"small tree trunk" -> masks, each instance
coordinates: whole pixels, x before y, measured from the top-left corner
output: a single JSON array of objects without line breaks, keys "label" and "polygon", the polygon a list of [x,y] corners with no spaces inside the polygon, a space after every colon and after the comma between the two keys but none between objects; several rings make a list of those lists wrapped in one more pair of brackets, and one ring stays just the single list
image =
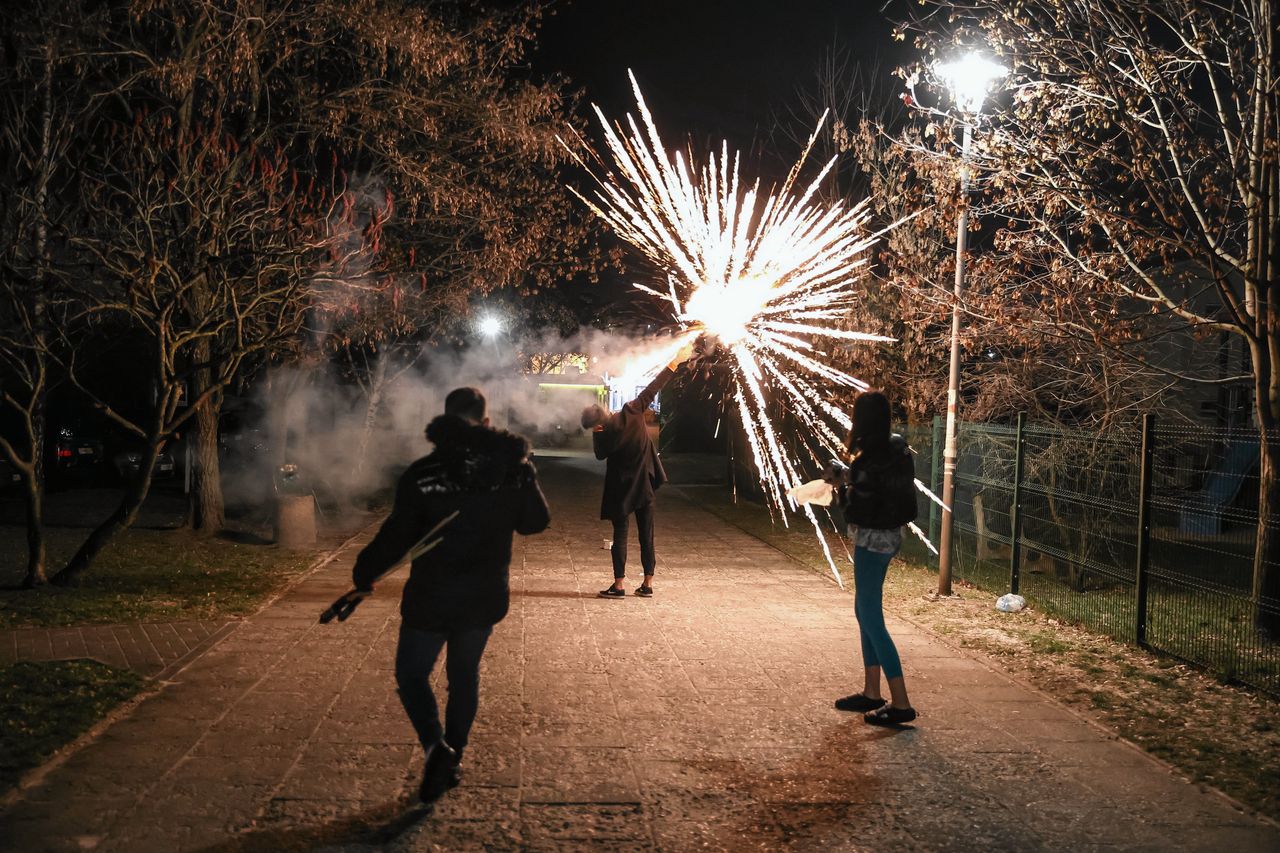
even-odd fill
[{"label": "small tree trunk", "polygon": [[1259,468],[1259,485],[1258,518],[1255,547],[1252,595],[1255,611],[1255,623],[1258,629],[1273,639],[1280,639],[1280,566],[1275,565],[1280,559],[1280,464],[1280,435],[1264,429],[1261,433]]},{"label": "small tree trunk", "polygon": [[[217,446],[217,431],[221,405],[221,391],[217,391],[206,398],[196,409],[191,419],[188,434],[192,469],[191,488],[188,504],[188,526],[202,535],[213,535],[223,528],[225,518]],[[210,372],[208,365],[212,349],[206,339],[194,347],[193,358],[200,367],[192,372],[189,387],[189,399],[199,399],[210,386]]]},{"label": "small tree trunk", "polygon": [[190,423],[187,439],[190,443],[190,460],[192,467],[191,491],[189,499],[188,527],[203,535],[213,535],[223,528],[225,519],[218,453],[217,436],[220,405],[216,393],[198,407]]},{"label": "small tree trunk", "polygon": [[26,502],[26,534],[28,550],[27,572],[22,583],[24,588],[32,588],[47,583],[46,568],[46,552],[45,533],[43,525],[43,491],[41,478],[42,470],[40,463],[41,454],[38,449],[35,454],[35,465],[23,472]]},{"label": "small tree trunk", "polygon": [[374,369],[369,379],[369,392],[366,402],[366,412],[356,452],[352,475],[352,486],[358,489],[362,487],[367,459],[368,450],[385,391],[388,356],[380,350],[377,354]]},{"label": "small tree trunk", "polygon": [[38,279],[32,293],[31,313],[34,337],[32,353],[32,374],[34,381],[26,420],[30,453],[30,468],[25,471],[28,566],[23,586],[29,588],[46,583],[46,547],[43,517],[43,503],[45,479],[44,462],[44,435],[46,424],[48,357],[48,316],[47,293],[50,275],[48,239],[48,185],[53,167],[51,145],[53,48],[46,46],[43,107],[41,129],[41,165],[36,189],[37,225],[35,231],[35,255],[38,267]]},{"label": "small tree trunk", "polygon": [[110,516],[94,529],[65,567],[52,577],[51,583],[56,586],[78,586],[82,576],[105,546],[120,532],[132,525],[136,519],[140,508],[147,497],[161,443],[153,441],[148,448],[141,462],[138,476],[128,484],[120,503]]}]

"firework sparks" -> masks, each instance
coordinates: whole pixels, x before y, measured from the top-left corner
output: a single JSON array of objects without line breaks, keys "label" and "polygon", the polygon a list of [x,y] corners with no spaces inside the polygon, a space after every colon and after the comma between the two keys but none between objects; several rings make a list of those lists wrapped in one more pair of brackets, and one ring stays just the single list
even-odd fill
[{"label": "firework sparks", "polygon": [[[627,374],[651,374],[684,342],[702,333],[718,340],[730,357],[733,387],[731,395],[742,421],[754,462],[769,502],[786,523],[786,509],[802,512],[815,527],[837,582],[843,586],[814,509],[791,498],[787,492],[802,483],[801,456],[821,465],[837,453],[850,420],[818,392],[815,382],[865,391],[867,384],[830,364],[825,347],[846,342],[890,342],[893,338],[838,327],[861,296],[860,281],[878,234],[867,233],[867,205],[817,204],[814,196],[836,161],[830,160],[806,186],[798,186],[799,175],[822,126],[821,120],[801,157],[779,187],[765,192],[758,180],[748,185],[740,176],[740,155],[730,155],[727,142],[699,169],[679,151],[668,154],[633,75],[631,79],[640,118],[628,115],[624,124],[611,124],[596,107],[608,155],[587,163],[572,146],[565,146],[597,183],[593,195],[574,194],[618,234],[668,275],[666,292],[639,283],[635,286],[669,303],[673,319],[686,330],[645,364],[630,365]],[[779,400],[804,433],[797,442],[786,442],[769,416],[770,400]]]}]

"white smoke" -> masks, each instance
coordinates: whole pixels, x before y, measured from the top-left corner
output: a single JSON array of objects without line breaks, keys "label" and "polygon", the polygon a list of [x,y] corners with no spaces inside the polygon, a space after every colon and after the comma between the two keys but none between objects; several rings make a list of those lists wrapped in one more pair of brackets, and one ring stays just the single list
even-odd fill
[{"label": "white smoke", "polygon": [[[649,359],[656,350],[669,347],[670,338],[659,335],[631,335],[585,328],[567,337],[552,333],[479,339],[465,350],[423,347],[413,365],[402,371],[385,387],[373,419],[368,419],[369,397],[360,385],[344,379],[330,366],[279,368],[258,385],[253,404],[245,407],[239,428],[243,444],[257,444],[259,448],[224,457],[224,485],[230,502],[257,503],[270,497],[280,463],[296,464],[302,482],[314,490],[324,504],[339,505],[389,488],[406,465],[433,449],[423,433],[430,420],[443,413],[445,396],[456,387],[475,386],[486,395],[492,426],[527,435],[537,451],[590,450],[589,435],[579,427],[582,407],[599,400],[603,375],[623,373],[630,362]],[[571,353],[586,356],[585,371],[580,361],[569,365],[562,374],[527,374],[528,356],[535,353]]]}]

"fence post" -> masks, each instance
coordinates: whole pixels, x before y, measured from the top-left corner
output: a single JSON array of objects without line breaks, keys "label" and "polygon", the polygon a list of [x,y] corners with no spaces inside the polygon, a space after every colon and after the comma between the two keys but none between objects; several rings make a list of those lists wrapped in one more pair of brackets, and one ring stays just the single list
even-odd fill
[{"label": "fence post", "polygon": [[1135,582],[1135,642],[1141,646],[1146,646],[1148,577],[1150,533],[1150,507],[1155,416],[1149,412],[1143,416],[1141,448],[1140,488],[1137,525],[1138,529]]},{"label": "fence post", "polygon": [[[930,488],[934,495],[938,494],[940,486],[941,455],[943,438],[943,426],[944,422],[942,416],[934,415],[933,423]],[[935,501],[930,500],[929,531],[930,541],[937,543],[940,535],[939,507]]]},{"label": "fence post", "polygon": [[1026,421],[1026,412],[1020,412],[1017,416],[1015,442],[1015,452],[1011,515],[1011,540],[1009,592],[1019,593],[1021,553],[1020,539],[1021,533],[1021,498],[1025,449],[1024,440],[1024,432]]}]

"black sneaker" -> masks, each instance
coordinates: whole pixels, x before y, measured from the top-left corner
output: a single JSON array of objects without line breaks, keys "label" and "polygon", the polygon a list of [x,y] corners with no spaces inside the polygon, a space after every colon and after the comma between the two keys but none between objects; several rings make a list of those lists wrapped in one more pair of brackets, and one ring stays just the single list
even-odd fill
[{"label": "black sneaker", "polygon": [[419,798],[425,804],[433,803],[449,790],[459,784],[458,759],[457,753],[443,741],[439,741],[432,749],[425,766],[423,779],[419,791]]},{"label": "black sneaker", "polygon": [[869,698],[862,693],[858,693],[835,700],[834,706],[837,710],[862,713],[876,710],[886,703],[885,698]]},{"label": "black sneaker", "polygon": [[625,589],[620,589],[612,586],[599,592],[599,597],[612,598],[618,598],[625,597],[626,593]]},{"label": "black sneaker", "polygon": [[869,712],[864,715],[864,721],[872,725],[890,727],[901,727],[915,720],[918,715],[913,708],[900,709],[886,703],[877,710]]},{"label": "black sneaker", "polygon": [[641,585],[635,589],[634,594],[641,597],[652,597],[654,593],[653,588],[649,586]]}]

